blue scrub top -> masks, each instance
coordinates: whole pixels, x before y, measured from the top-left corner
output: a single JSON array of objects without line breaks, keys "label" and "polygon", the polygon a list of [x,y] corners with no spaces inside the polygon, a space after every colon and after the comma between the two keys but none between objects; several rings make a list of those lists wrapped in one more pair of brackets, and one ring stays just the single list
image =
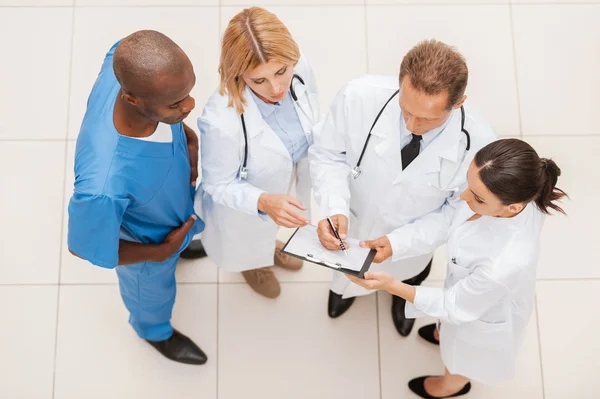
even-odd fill
[{"label": "blue scrub top", "polygon": [[[74,192],[69,204],[68,241],[69,249],[79,256],[98,266],[112,268],[118,265],[118,251],[120,239],[148,244],[160,244],[172,230],[182,225],[194,212],[195,187],[190,185],[191,175],[190,161],[182,123],[171,125],[173,143],[160,143],[140,140],[120,135],[113,124],[114,105],[120,88],[112,67],[113,54],[118,42],[109,50],[88,100],[87,109],[77,141],[75,160],[75,177]],[[204,230],[204,223],[198,218],[179,251],[186,247],[193,236]]]}]

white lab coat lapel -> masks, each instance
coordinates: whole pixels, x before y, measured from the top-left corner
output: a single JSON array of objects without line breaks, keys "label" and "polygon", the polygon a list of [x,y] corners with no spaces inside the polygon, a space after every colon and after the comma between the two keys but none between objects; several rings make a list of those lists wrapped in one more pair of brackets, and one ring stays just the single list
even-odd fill
[{"label": "white lab coat lapel", "polygon": [[306,85],[302,84],[298,79],[293,79],[292,84],[298,101],[293,101],[295,109],[302,126],[303,130],[308,137],[311,133],[311,130],[313,125],[312,121],[306,117],[305,112],[314,119],[316,115],[311,115],[313,107],[311,107],[310,101],[311,101],[310,97],[311,93],[307,89]]},{"label": "white lab coat lapel", "polygon": [[[245,107],[244,114],[249,144],[256,138],[259,140],[261,147],[281,155],[291,160],[291,156],[283,143],[276,134],[264,120],[261,113],[250,92],[250,89],[247,87],[244,94],[247,103]],[[258,138],[257,137],[260,133],[262,137]],[[249,152],[253,151],[249,146]]]},{"label": "white lab coat lapel", "polygon": [[406,169],[399,174],[393,184],[397,184],[410,177],[420,174],[424,174],[440,172],[441,168],[442,158],[448,159],[453,162],[457,162],[461,130],[460,110],[454,110],[447,125],[417,157]]},{"label": "white lab coat lapel", "polygon": [[471,217],[475,214],[470,208],[466,202],[461,201],[457,207],[455,215],[453,216],[451,226],[449,232],[453,232],[456,228],[464,223]]},{"label": "white lab coat lapel", "polygon": [[379,142],[370,144],[374,144],[374,152],[380,157],[385,160],[389,169],[392,173],[398,173],[394,171],[401,171],[400,138],[399,123],[400,113],[400,109],[396,95],[388,104],[371,132],[372,136],[379,138]]}]

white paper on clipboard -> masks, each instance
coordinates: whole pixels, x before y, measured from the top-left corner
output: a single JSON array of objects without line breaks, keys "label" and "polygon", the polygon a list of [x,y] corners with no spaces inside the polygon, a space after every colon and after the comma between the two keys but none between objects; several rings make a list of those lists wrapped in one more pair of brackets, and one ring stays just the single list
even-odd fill
[{"label": "white paper on clipboard", "polygon": [[359,272],[363,267],[370,252],[370,248],[361,248],[359,245],[360,241],[352,238],[344,240],[351,247],[347,249],[347,257],[342,250],[327,250],[320,242],[317,233],[317,227],[308,225],[297,230],[284,249],[284,251],[306,259],[315,258],[327,262],[341,266],[343,268],[352,270]]}]

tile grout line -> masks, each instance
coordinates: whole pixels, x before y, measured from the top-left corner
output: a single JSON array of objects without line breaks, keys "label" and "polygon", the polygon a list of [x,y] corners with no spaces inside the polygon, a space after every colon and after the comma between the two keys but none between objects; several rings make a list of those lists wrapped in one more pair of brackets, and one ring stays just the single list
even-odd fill
[{"label": "tile grout line", "polygon": [[[58,345],[59,321],[60,312],[61,276],[62,270],[63,244],[65,225],[65,212],[67,169],[67,161],[68,157],[69,141],[65,139],[63,161],[63,182],[61,194],[63,198],[61,210],[61,220],[59,260],[57,292],[56,307],[57,305],[56,316],[54,357],[53,368],[52,399],[56,398],[55,397]],[[72,79],[73,53],[75,29],[75,6],[76,0],[73,0],[71,11],[72,11],[71,26],[71,35],[69,67],[69,76],[68,89],[67,104],[66,127],[65,138],[68,138],[68,129],[70,117],[70,107]]]},{"label": "tile grout line", "polygon": [[[229,282],[225,281],[220,281],[220,277],[218,276],[216,281],[195,281],[189,282],[185,281],[176,283],[179,285],[240,285],[247,284],[243,281],[233,281]],[[536,279],[536,282],[575,282],[600,281],[600,277],[577,277],[575,278],[540,278]],[[74,283],[60,283],[61,286],[110,286],[117,285],[119,282],[90,283],[86,282],[80,283],[76,282]],[[22,286],[58,286],[59,284],[55,283],[0,283],[0,287],[9,287],[13,286],[17,287]],[[281,285],[310,284],[330,284],[330,281],[280,281]],[[439,283],[445,281],[442,279],[429,279],[427,281]]]},{"label": "tile grout line", "polygon": [[380,324],[379,319],[380,321],[379,308],[379,292],[375,292],[376,302],[376,316],[377,338],[378,369],[379,391],[379,395],[380,399],[383,399],[382,382],[382,378],[381,355],[381,347],[380,328]]},{"label": "tile grout line", "polygon": [[536,293],[535,298],[535,303],[536,321],[537,327],[538,349],[539,359],[540,363],[540,367],[542,387],[542,398],[545,399],[546,395],[545,390],[545,386],[544,375],[543,364],[541,336],[540,323],[540,315],[538,305],[538,297]]},{"label": "tile grout line", "polygon": [[[585,1],[573,2],[564,1],[558,2],[549,1],[541,2],[536,2],[532,1],[526,2],[514,3],[510,1],[497,1],[481,3],[458,1],[449,3],[440,1],[436,2],[423,3],[418,1],[409,1],[405,3],[373,3],[368,5],[372,7],[403,7],[420,6],[433,7],[440,6],[444,7],[459,6],[475,7],[488,6],[504,6],[513,4],[519,6],[535,6],[539,7],[566,6],[586,6],[599,4],[599,2],[583,2]],[[248,7],[252,5],[249,3],[245,4],[229,4],[225,5],[213,4],[178,4],[174,5],[164,4],[113,4],[105,5],[101,4],[89,5],[0,5],[0,9],[7,9],[11,8],[16,9],[47,8],[69,8],[73,7],[78,8],[200,8],[223,7]],[[260,3],[259,6],[266,7],[338,7],[361,6],[361,3],[335,4],[288,4],[282,5],[278,3]]]},{"label": "tile grout line", "polygon": [[518,120],[519,136],[522,139],[524,136],[522,118],[522,111],[520,90],[519,85],[517,56],[515,31],[513,13],[513,7],[512,0],[508,4],[509,11],[510,27],[512,47],[513,57],[513,70],[515,81],[516,94],[517,104]]}]

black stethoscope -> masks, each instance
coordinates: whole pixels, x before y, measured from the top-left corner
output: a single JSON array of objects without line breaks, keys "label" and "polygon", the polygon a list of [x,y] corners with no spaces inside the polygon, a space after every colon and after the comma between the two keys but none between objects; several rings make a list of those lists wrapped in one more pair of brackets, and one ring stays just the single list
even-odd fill
[{"label": "black stethoscope", "polygon": [[[360,156],[356,165],[350,172],[350,176],[354,179],[356,179],[362,174],[361,168],[361,164],[367,148],[370,139],[372,135],[372,131],[383,112],[392,99],[398,94],[400,90],[398,88],[393,94],[386,102],[377,115],[371,127],[368,135],[362,149]],[[465,160],[466,154],[470,149],[470,135],[468,131],[464,128],[465,118],[465,113],[464,108],[465,107],[461,106],[461,130],[465,135],[467,139],[467,144],[462,158],[461,163]],[[453,181],[460,168],[458,168],[454,176],[450,181]]]},{"label": "black stethoscope", "polygon": [[[247,180],[248,176],[247,160],[248,158],[248,144],[247,131],[245,123],[244,115],[243,112],[240,116],[243,131],[244,139],[244,155],[242,164],[239,170],[239,180]],[[294,89],[293,84],[296,78],[302,85],[306,85],[304,81],[298,74],[293,74],[290,84],[289,91],[294,101],[303,114],[307,117],[309,121],[314,124],[313,117],[309,116],[298,102],[298,98]],[[310,109],[311,115],[313,115],[313,110],[310,101],[308,102]]]}]

